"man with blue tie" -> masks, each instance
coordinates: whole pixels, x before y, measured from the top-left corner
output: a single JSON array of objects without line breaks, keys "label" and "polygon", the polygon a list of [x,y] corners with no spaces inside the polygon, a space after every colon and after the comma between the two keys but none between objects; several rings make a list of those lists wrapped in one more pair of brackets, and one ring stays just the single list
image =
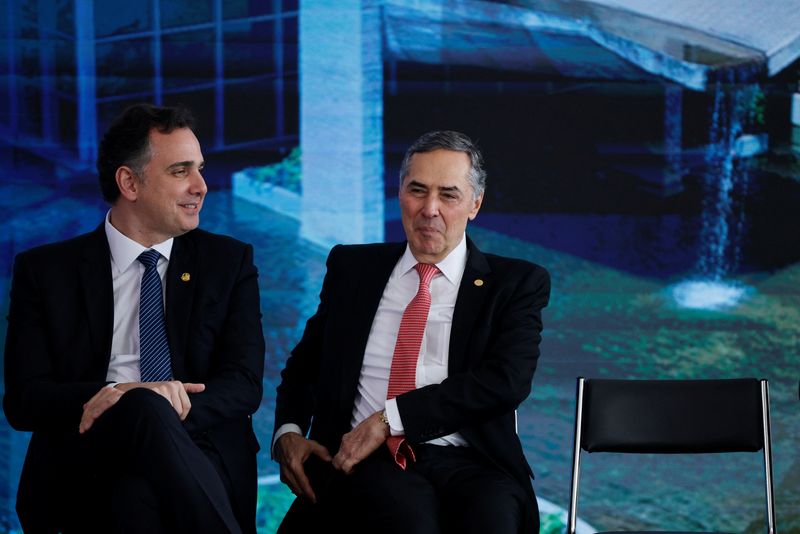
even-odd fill
[{"label": "man with blue tie", "polygon": [[451,130],[425,134],[409,147],[401,167],[399,201],[406,242],[334,247],[329,256],[317,313],[309,319],[302,339],[287,360],[277,392],[273,454],[281,468],[281,478],[297,496],[279,532],[302,532],[310,526],[357,532],[436,534],[440,532],[530,534],[538,533],[538,511],[530,479],[532,475],[515,430],[515,409],[529,394],[539,352],[542,308],[548,304],[550,285],[547,270],[530,262],[483,253],[466,235],[467,223],[475,218],[482,204],[485,182],[481,153],[466,135]]},{"label": "man with blue tie", "polygon": [[13,428],[33,432],[16,497],[19,518],[25,532],[255,532],[256,454],[258,447],[250,417],[261,404],[264,355],[257,277],[251,245],[196,229],[207,188],[201,173],[204,161],[188,110],[140,104],[128,108],[110,127],[100,145],[97,165],[103,198],[112,205],[103,222],[94,232],[20,253],[15,260],[5,353],[5,414]]}]

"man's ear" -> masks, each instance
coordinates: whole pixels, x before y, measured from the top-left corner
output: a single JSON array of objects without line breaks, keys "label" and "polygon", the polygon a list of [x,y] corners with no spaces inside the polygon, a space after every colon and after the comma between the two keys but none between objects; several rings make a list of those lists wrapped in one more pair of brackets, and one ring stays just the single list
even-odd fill
[{"label": "man's ear", "polygon": [[120,166],[115,173],[115,178],[122,197],[130,201],[135,201],[138,195],[140,184],[138,177],[129,166]]},{"label": "man's ear", "polygon": [[479,211],[482,204],[483,196],[482,192],[477,198],[473,200],[474,202],[473,208],[468,216],[470,221],[475,219]]}]

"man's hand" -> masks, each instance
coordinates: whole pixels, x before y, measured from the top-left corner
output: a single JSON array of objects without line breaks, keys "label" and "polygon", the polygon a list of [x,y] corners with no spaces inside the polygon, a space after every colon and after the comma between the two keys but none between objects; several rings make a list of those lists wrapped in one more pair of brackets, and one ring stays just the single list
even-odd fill
[{"label": "man's hand", "polygon": [[79,427],[79,433],[83,434],[90,428],[96,419],[117,402],[124,392],[118,389],[109,387],[103,387],[86,403],[83,406],[83,411]]},{"label": "man's hand", "polygon": [[333,467],[349,475],[356,465],[385,443],[386,439],[390,436],[390,429],[381,419],[381,412],[377,412],[360,423],[351,431],[343,436],[339,451],[333,459]]},{"label": "man's hand", "polygon": [[287,432],[278,439],[274,446],[274,455],[280,466],[280,478],[282,482],[288,485],[293,493],[299,497],[305,497],[316,504],[316,496],[305,473],[304,464],[312,454],[329,463],[332,458],[328,450],[321,444],[313,440],[309,440],[294,432]]},{"label": "man's hand", "polygon": [[125,392],[135,388],[146,388],[151,390],[165,398],[172,406],[180,417],[181,421],[185,420],[191,408],[191,403],[188,396],[189,393],[199,393],[205,390],[205,384],[184,383],[172,380],[174,381],[123,383],[118,384],[114,387]]},{"label": "man's hand", "polygon": [[84,433],[89,430],[95,421],[106,411],[117,402],[124,393],[135,388],[145,388],[151,390],[165,398],[175,410],[182,421],[186,419],[191,408],[191,403],[187,394],[203,392],[205,388],[205,384],[185,383],[178,381],[170,381],[166,382],[141,382],[121,383],[112,387],[104,387],[83,406],[83,412],[79,427],[79,432]]}]

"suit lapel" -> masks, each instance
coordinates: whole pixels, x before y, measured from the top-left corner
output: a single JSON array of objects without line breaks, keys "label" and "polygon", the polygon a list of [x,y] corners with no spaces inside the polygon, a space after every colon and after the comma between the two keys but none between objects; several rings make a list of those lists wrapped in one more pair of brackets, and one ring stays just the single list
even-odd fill
[{"label": "suit lapel", "polygon": [[172,362],[173,376],[180,379],[186,375],[185,362],[186,345],[195,287],[200,274],[200,263],[195,244],[190,235],[186,234],[175,238],[166,275],[166,307],[165,314],[168,340]]},{"label": "suit lapel", "polygon": [[344,349],[343,354],[353,355],[344,360],[343,379],[341,385],[346,403],[352,401],[347,393],[352,391],[353,401],[356,389],[353,385],[358,383],[366,347],[373,322],[384,291],[389,278],[394,268],[405,249],[405,243],[387,247],[382,246],[380,254],[369,256],[365,255],[363,268],[356,273],[353,283],[356,286],[353,291],[351,323],[353,331],[343,334]]},{"label": "suit lapel", "polygon": [[492,287],[494,280],[486,258],[467,236],[467,243],[468,255],[455,306],[451,329],[448,368],[449,374],[455,374],[465,362],[470,334],[478,317],[485,298]]},{"label": "suit lapel", "polygon": [[355,338],[364,340],[364,347],[382,296],[391,273],[405,250],[404,246],[392,247],[385,254],[381,254],[367,269],[361,271],[353,302],[357,303],[357,313],[355,323]]},{"label": "suit lapel", "polygon": [[107,373],[110,356],[113,331],[113,323],[114,307],[110,257],[110,251],[103,224],[89,235],[89,239],[83,251],[83,257],[79,269],[82,287],[84,309],[89,327],[92,346],[91,362],[92,374],[105,377]]}]

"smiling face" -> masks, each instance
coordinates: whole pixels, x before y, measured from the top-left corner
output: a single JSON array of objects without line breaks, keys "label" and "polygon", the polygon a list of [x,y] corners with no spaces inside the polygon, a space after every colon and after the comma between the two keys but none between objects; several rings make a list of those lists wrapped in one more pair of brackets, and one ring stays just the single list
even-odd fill
[{"label": "smiling face", "polygon": [[468,221],[474,219],[480,208],[483,195],[476,197],[468,179],[470,168],[470,159],[467,153],[443,149],[416,153],[411,158],[407,174],[401,184],[399,198],[403,225],[411,251],[417,260],[424,263],[437,263],[446,257],[459,243],[464,233]]},{"label": "smiling face", "polygon": [[[117,172],[117,180],[123,197],[128,201],[123,225],[127,227],[121,231],[144,246],[149,246],[183,234],[197,227],[199,223],[199,214],[208,188],[201,174],[204,163],[198,140],[190,128],[178,128],[169,133],[162,133],[154,129],[149,133],[149,147],[150,159],[139,174],[127,167],[121,167]],[[116,225],[117,219],[112,217],[112,224]]]}]

